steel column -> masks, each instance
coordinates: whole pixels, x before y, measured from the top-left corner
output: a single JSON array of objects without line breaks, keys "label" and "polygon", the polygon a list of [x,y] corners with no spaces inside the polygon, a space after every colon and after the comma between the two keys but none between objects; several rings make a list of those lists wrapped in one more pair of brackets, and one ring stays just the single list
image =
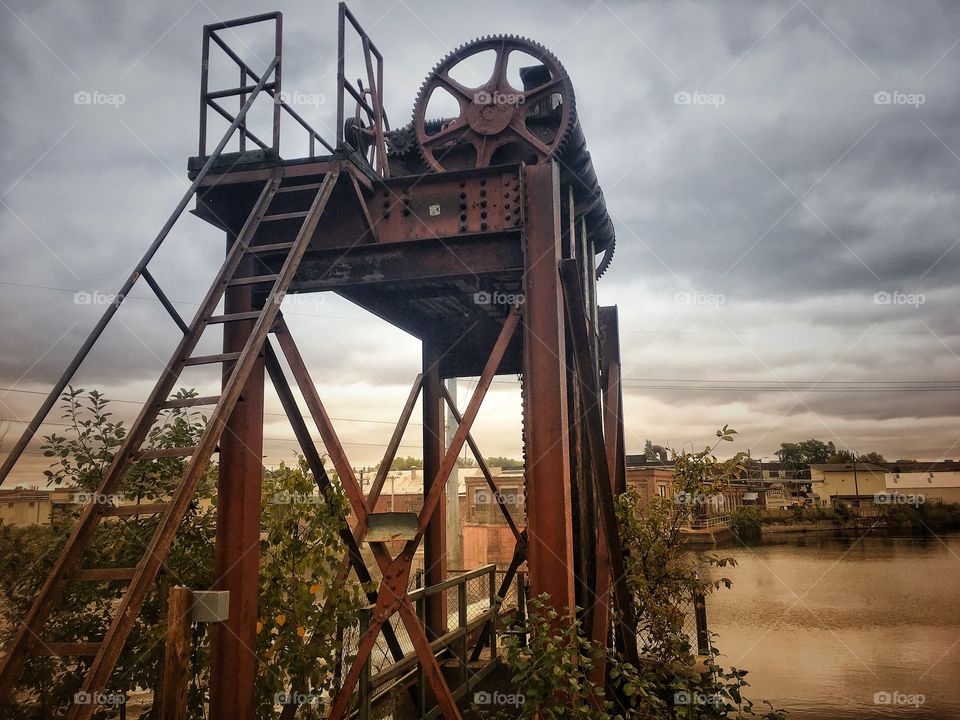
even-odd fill
[{"label": "steel column", "polygon": [[562,260],[559,265],[575,360],[575,371],[586,401],[584,421],[593,463],[593,474],[603,535],[607,546],[622,639],[624,657],[635,666],[639,662],[637,645],[634,601],[627,584],[626,549],[622,546],[617,523],[614,492],[607,457],[607,448],[605,443],[600,389],[596,369],[599,364],[597,354],[591,351],[591,327],[585,314],[585,301],[577,264],[572,260]]},{"label": "steel column", "polygon": [[[210,696],[211,717],[235,720],[255,720],[256,641],[263,436],[264,410],[264,366],[261,354],[252,370],[220,439],[220,452],[214,589],[230,591],[228,620],[214,625],[212,634]],[[242,351],[255,321],[242,321],[225,324],[223,334],[223,353]],[[254,311],[252,286],[235,286],[227,289],[224,298],[224,312],[228,314]],[[227,363],[224,368],[224,383],[233,367]],[[242,263],[250,265],[254,258],[246,258]],[[249,272],[250,268],[241,266],[241,271]]]},{"label": "steel column", "polygon": [[[604,435],[611,487],[615,498],[626,490],[619,489],[625,481],[625,460],[623,440],[622,393],[620,382],[620,355],[618,315],[616,306],[598,308],[598,318],[600,327],[602,383],[604,397],[603,408]],[[591,639],[596,645],[608,646],[610,639],[612,602],[611,591],[611,573],[609,549],[601,531],[597,536],[597,564],[595,580],[596,604],[592,619]],[[599,686],[603,685],[606,673],[605,657],[601,657],[592,669],[591,680]]]},{"label": "steel column", "polygon": [[553,163],[523,168],[525,198],[535,198],[537,202],[527,202],[523,224],[525,247],[525,291],[523,341],[523,369],[525,381],[525,416],[527,439],[526,495],[527,501],[528,563],[533,597],[545,592],[558,612],[572,619],[575,606],[572,525],[564,323],[558,264],[560,257],[560,212],[558,167]]},{"label": "steel column", "polygon": [[[423,458],[424,498],[428,496],[434,483],[445,484],[446,478],[438,475],[446,448],[445,437],[446,433],[442,394],[442,381],[439,374],[440,349],[435,337],[424,337],[422,350],[423,378],[422,412],[423,422]],[[446,534],[446,502],[441,502],[428,522],[424,536],[424,560],[425,582],[427,587],[440,583],[447,579]],[[447,612],[446,593],[437,593],[426,598],[426,632],[431,642],[447,631]]]}]

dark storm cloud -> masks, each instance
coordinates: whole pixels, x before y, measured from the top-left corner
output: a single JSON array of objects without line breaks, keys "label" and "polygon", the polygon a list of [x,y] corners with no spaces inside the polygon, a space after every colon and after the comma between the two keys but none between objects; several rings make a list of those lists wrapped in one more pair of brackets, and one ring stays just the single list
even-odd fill
[{"label": "dark storm cloud", "polygon": [[[470,37],[502,31],[531,36],[554,50],[575,80],[579,113],[618,231],[617,259],[601,286],[602,302],[620,302],[628,377],[652,377],[814,380],[953,379],[960,368],[955,279],[960,269],[960,125],[957,121],[960,7],[953,3],[687,2],[507,3],[356,2],[351,5],[387,57],[386,107],[395,126],[407,122],[420,81],[439,58]],[[118,287],[186,187],[185,159],[195,152],[201,24],[269,9],[260,2],[60,3],[3,0],[0,25],[0,133],[0,296],[4,350],[0,357],[0,383],[42,389],[55,378],[103,308],[75,303],[74,292],[109,293]],[[928,451],[953,443],[947,432],[919,422],[895,432],[888,424],[899,418],[953,419],[955,394],[795,397],[787,393],[690,393],[633,389],[628,403],[631,446],[648,436],[672,440],[709,437],[713,426],[729,421],[768,449],[795,432],[827,432]],[[321,305],[290,308],[319,382],[366,383],[372,396],[356,390],[358,412],[378,413],[377,387],[401,397],[419,356],[415,342],[335,300]],[[111,387],[124,396],[142,396],[172,347],[176,331],[140,286],[82,373],[86,385]],[[335,5],[284,1],[286,89],[324,97],[302,111],[322,132],[333,136]],[[191,315],[222,254],[222,237],[194,218],[186,216],[157,260],[156,273],[185,316]],[[96,91],[123,95],[120,106],[77,106],[73,94]],[[269,45],[239,32],[234,39],[265,65]],[[27,414],[36,398],[8,394],[3,414]],[[916,306],[877,303],[876,293],[923,294]],[[879,92],[923,95],[922,104],[876,104]],[[722,104],[677,103],[678,93],[722,96]],[[718,306],[682,304],[698,294],[724,297]],[[508,454],[517,450],[502,432],[491,452]]]}]

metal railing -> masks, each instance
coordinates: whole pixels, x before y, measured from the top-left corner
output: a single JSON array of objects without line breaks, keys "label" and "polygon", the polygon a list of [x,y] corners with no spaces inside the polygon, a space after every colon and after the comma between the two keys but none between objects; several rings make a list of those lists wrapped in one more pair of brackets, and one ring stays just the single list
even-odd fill
[{"label": "metal railing", "polygon": [[730,523],[730,514],[705,517],[691,517],[684,523],[684,527],[694,530],[728,527]]},{"label": "metal railing", "polygon": [[[269,143],[256,135],[242,122],[240,127],[239,150],[245,153],[248,141],[264,150],[270,150],[279,158],[281,141],[281,121],[285,113],[306,132],[309,144],[309,157],[316,157],[318,145],[333,154],[335,148],[284,100],[282,89],[282,12],[272,12],[203,26],[203,37],[200,101],[199,153],[202,158],[206,156],[208,113],[211,109],[230,123],[235,117],[218,101],[237,96],[242,107],[250,90],[249,81],[258,82],[262,79],[222,37],[220,31],[262,23],[273,23],[274,51],[277,63],[272,72],[265,75],[269,81],[264,84],[264,90],[273,98],[272,121],[272,137]],[[341,1],[338,16],[338,56],[336,149],[346,145],[363,155],[374,171],[383,177],[390,176],[386,147],[386,135],[389,125],[382,103],[383,73],[383,56],[346,5]],[[211,43],[220,49],[236,66],[239,73],[239,84],[233,87],[211,90],[209,73]],[[355,31],[361,45],[367,86],[359,78],[356,85],[345,77],[347,25]],[[346,137],[345,94],[350,95],[356,103],[354,121]]]},{"label": "metal railing", "polygon": [[[201,157],[206,157],[208,110],[212,109],[230,123],[236,118],[217,101],[238,96],[241,108],[245,103],[252,86],[247,85],[248,80],[257,83],[264,81],[263,88],[273,99],[272,123],[272,136],[270,145],[251,132],[244,122],[240,122],[239,148],[242,153],[247,150],[247,139],[262,149],[271,150],[279,157],[281,137],[281,119],[284,112],[307,132],[309,143],[309,157],[315,157],[318,143],[331,153],[335,149],[287,103],[282,98],[282,13],[277,11],[208,25],[203,27],[202,62],[200,92],[201,107],[199,129],[199,153]],[[261,76],[257,75],[243,59],[227,43],[218,33],[223,30],[273,21],[275,66]],[[209,87],[210,54],[211,42],[222,50],[225,55],[236,65],[239,72],[239,84],[233,87],[211,91]]]},{"label": "metal railing", "polygon": [[[345,90],[356,101],[357,105],[352,132],[353,147],[366,157],[371,166],[381,177],[389,177],[389,168],[386,151],[385,133],[389,130],[389,124],[382,104],[383,94],[383,56],[343,1],[339,5],[338,28],[337,107],[337,146],[341,145],[344,141],[346,119],[345,114]],[[359,80],[356,88],[345,76],[346,34],[347,22],[353,28],[361,43],[367,80],[366,89]],[[361,109],[365,118],[361,118]]]},{"label": "metal railing", "polygon": [[[450,690],[457,701],[466,695],[493,670],[498,659],[496,632],[501,603],[497,595],[496,567],[488,565],[451,578],[441,583],[409,592],[408,597],[413,604],[421,623],[425,622],[426,599],[441,593],[452,593],[456,596],[455,610],[448,614],[452,628],[431,643],[431,650],[438,659],[451,658],[457,662],[457,676]],[[418,718],[429,720],[439,716],[439,708],[428,706],[428,691],[423,669],[405,633],[398,632],[402,647],[411,649],[402,660],[375,670],[373,657],[369,658],[365,664],[358,683],[358,705],[355,715],[360,720],[367,720],[372,716],[371,708],[374,701],[386,695],[393,688],[415,682]],[[480,632],[489,622],[493,629],[489,660],[477,673],[469,669],[470,637]],[[363,637],[371,623],[374,605],[369,605],[361,610],[358,637]],[[484,588],[483,598],[471,591],[471,584]]]}]

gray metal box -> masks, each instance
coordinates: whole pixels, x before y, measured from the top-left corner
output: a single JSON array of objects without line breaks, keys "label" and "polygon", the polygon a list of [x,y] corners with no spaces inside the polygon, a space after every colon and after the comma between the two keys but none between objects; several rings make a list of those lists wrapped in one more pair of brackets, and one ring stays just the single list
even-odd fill
[{"label": "gray metal box", "polygon": [[193,591],[193,622],[203,623],[220,622],[227,620],[229,612],[229,591]]}]

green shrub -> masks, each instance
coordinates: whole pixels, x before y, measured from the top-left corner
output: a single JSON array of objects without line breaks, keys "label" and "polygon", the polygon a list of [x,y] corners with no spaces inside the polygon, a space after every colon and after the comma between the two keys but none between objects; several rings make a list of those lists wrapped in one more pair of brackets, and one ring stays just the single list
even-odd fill
[{"label": "green shrub", "polygon": [[[338,484],[329,502],[319,502],[312,474],[301,459],[299,466],[264,471],[257,655],[262,659],[257,684],[258,718],[277,717],[274,695],[291,689],[322,696],[335,690],[332,669],[341,659],[342,648],[337,641],[337,627],[354,620],[361,603],[357,583],[334,583],[345,550],[338,533],[348,503]],[[218,467],[211,464],[168,553],[154,591],[148,595],[111,676],[108,693],[126,694],[141,688],[159,688],[163,669],[167,590],[172,583],[207,590],[213,581],[216,518],[215,491]],[[127,432],[122,422],[113,422],[107,401],[100,393],[72,389],[63,396],[64,434],[45,437],[44,449],[52,464],[46,474],[49,484],[94,491]],[[0,602],[0,648],[16,629],[63,546],[78,513],[75,508],[47,526],[0,527],[0,584],[5,592]],[[16,703],[0,707],[0,718],[15,720],[65,716],[90,660],[70,664],[49,656],[29,660],[17,687]],[[90,641],[98,639],[111,619],[113,588],[100,583],[73,583],[66,589],[49,628],[50,636],[61,640]],[[101,523],[85,560],[89,567],[135,566],[156,529],[157,516],[134,516],[121,521]],[[181,476],[186,461],[179,457],[136,462],[122,483],[124,498],[153,501],[167,497]],[[190,409],[174,409],[166,412],[147,438],[150,447],[194,446],[203,431],[206,419]],[[194,633],[194,656],[189,701],[191,717],[203,717],[209,682],[209,625],[196,625]],[[321,717],[321,707],[305,703],[296,717],[314,720]],[[139,717],[146,720],[159,716],[156,706]],[[179,398],[195,397],[194,391],[180,391]]]},{"label": "green shrub", "polygon": [[731,526],[739,539],[746,543],[752,543],[759,542],[762,538],[762,526],[760,513],[756,508],[744,506],[735,509],[731,514]]}]

